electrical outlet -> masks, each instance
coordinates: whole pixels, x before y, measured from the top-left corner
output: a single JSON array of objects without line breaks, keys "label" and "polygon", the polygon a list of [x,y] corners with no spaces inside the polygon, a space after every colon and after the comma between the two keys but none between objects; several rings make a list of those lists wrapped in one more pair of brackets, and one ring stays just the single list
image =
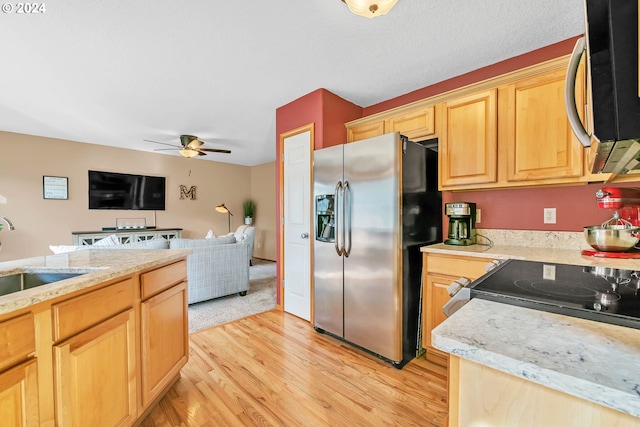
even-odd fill
[{"label": "electrical outlet", "polygon": [[476,212],[476,218],[475,222],[478,223],[482,222],[481,221],[481,209],[477,209]]},{"label": "electrical outlet", "polygon": [[544,223],[547,224],[555,224],[556,222],[556,208],[544,208]]}]

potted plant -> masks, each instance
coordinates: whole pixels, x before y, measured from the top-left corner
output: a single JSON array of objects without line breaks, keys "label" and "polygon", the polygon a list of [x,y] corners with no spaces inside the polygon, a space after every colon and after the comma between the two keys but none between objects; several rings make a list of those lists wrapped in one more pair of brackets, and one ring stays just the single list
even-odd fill
[{"label": "potted plant", "polygon": [[256,203],[251,200],[246,200],[243,204],[244,215],[245,219],[245,224],[250,225],[252,224],[256,206],[255,204]]}]

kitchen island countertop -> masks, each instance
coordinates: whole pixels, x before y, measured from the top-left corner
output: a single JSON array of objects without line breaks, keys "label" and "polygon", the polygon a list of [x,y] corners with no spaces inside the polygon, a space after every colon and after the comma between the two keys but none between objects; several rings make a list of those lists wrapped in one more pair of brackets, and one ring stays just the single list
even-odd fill
[{"label": "kitchen island countertop", "polygon": [[432,343],[438,349],[509,374],[627,413],[640,418],[640,330],[530,309],[476,298],[468,303],[432,331]]},{"label": "kitchen island countertop", "polygon": [[119,277],[152,267],[181,259],[192,252],[188,249],[173,250],[163,249],[143,250],[139,249],[121,250],[85,250],[47,256],[36,257],[4,262],[0,262],[0,277],[23,272],[32,269],[51,272],[71,272],[86,273],[78,276],[20,291],[0,296],[0,315],[4,314],[48,300],[56,298]]}]

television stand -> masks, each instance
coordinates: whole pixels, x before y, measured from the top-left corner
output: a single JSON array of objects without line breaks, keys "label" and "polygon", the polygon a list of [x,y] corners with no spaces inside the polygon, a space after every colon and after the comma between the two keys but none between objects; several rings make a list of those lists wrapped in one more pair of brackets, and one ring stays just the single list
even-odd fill
[{"label": "television stand", "polygon": [[118,229],[114,228],[104,228],[100,231],[76,231],[72,232],[73,244],[77,246],[84,245],[91,245],[111,234],[115,234],[121,244],[139,242],[154,239],[158,239],[163,238],[168,240],[182,237],[182,228],[154,228],[148,227],[144,229]]}]

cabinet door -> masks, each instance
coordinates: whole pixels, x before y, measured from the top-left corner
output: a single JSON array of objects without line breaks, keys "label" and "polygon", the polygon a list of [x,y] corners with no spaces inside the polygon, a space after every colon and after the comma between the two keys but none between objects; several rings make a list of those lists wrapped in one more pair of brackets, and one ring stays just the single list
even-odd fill
[{"label": "cabinet door", "polygon": [[131,425],[137,417],[136,400],[135,312],[131,309],[107,320],[94,327],[72,337],[54,347],[55,416],[57,426],[94,426],[99,427]]},{"label": "cabinet door", "polygon": [[384,120],[380,120],[374,122],[361,124],[351,127],[347,128],[347,142],[353,142],[381,135],[385,133]]},{"label": "cabinet door", "polygon": [[426,348],[432,348],[431,341],[431,331],[446,319],[442,309],[445,304],[451,299],[447,291],[448,286],[460,277],[433,275],[427,275],[426,278],[424,298],[428,305],[425,311],[425,322],[423,340],[423,346]]},{"label": "cabinet door", "polygon": [[38,385],[37,380],[37,364],[36,359],[32,359],[0,374],[0,425],[5,426],[27,427],[28,426],[39,426],[39,416]]},{"label": "cabinet door", "polygon": [[392,132],[398,132],[413,141],[420,141],[434,136],[435,132],[435,127],[434,106],[423,108],[392,117],[386,120],[385,127],[387,133]]},{"label": "cabinet door", "polygon": [[[584,148],[576,139],[570,127],[566,114],[564,98],[565,68],[518,81],[506,86],[508,103],[504,119],[507,132],[501,140],[507,145],[507,181],[536,181],[554,179],[575,178],[576,182],[583,173],[584,159]],[[583,105],[584,92],[577,92],[576,97],[578,105]]]},{"label": "cabinet door", "polygon": [[172,380],[186,363],[188,359],[188,324],[187,301],[187,285],[185,281],[149,299],[141,304],[141,329],[146,332],[142,336],[142,401],[144,406],[148,405]]},{"label": "cabinet door", "polygon": [[462,185],[492,183],[497,181],[497,89],[490,89],[445,103],[443,108],[439,154],[440,188],[445,189]]}]

